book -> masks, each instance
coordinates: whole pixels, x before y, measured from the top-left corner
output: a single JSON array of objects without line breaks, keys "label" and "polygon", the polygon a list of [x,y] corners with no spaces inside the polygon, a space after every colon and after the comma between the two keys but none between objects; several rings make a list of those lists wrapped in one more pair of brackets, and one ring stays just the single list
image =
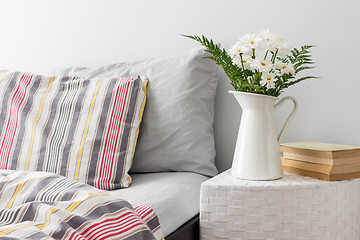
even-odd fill
[{"label": "book", "polygon": [[292,143],[286,143],[280,145],[280,152],[283,152],[283,156],[284,158],[314,163],[330,165],[338,165],[360,163],[360,147],[345,145],[327,143],[315,142],[294,142]]},{"label": "book", "polygon": [[290,159],[307,162],[329,165],[339,165],[346,164],[359,163],[360,161],[360,157],[357,156],[353,157],[338,158],[332,159],[334,158],[316,157],[317,156],[299,154],[288,152],[283,152],[283,157],[289,159]]},{"label": "book", "polygon": [[360,172],[360,163],[356,163],[339,165],[329,165],[300,161],[289,159],[282,157],[281,160],[282,165],[285,166],[315,172],[321,173],[329,175],[334,174],[339,174],[353,172]]},{"label": "book", "polygon": [[297,174],[299,175],[311,177],[323,180],[330,181],[346,180],[360,177],[360,172],[356,172],[337,174],[333,174],[329,175],[321,173],[300,169],[295,168],[286,166],[283,165],[283,170],[286,172]]}]

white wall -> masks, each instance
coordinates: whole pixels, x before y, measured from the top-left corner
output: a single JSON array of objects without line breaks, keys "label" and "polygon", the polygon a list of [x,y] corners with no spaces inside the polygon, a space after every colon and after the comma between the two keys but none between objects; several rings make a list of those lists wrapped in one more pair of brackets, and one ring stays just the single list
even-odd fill
[{"label": "white wall", "polygon": [[[261,1],[229,0],[224,1],[204,0],[108,0],[104,1],[86,0],[65,0],[61,1],[43,0],[0,0],[0,67],[4,68],[28,71],[46,72],[50,68],[67,65],[93,66],[122,61],[133,60],[150,57],[164,56],[190,48],[198,44],[179,35],[181,34],[203,34],[221,43],[227,49],[244,33],[257,32],[268,27],[272,32],[282,35],[294,47],[306,44],[318,44],[313,54],[317,67],[312,73],[322,78],[301,83],[287,90],[283,95],[291,95],[298,99],[300,108],[283,141],[293,141],[312,140],[354,145],[360,145],[360,79],[358,71],[360,67],[360,22],[359,18],[360,0],[303,0],[299,1],[283,0],[265,0]],[[217,149],[217,163],[221,171],[228,168],[231,163],[241,111],[234,99],[226,92],[231,88],[225,75],[220,71],[220,75],[216,106],[215,129]],[[289,109],[290,105],[274,113],[278,129]]]}]

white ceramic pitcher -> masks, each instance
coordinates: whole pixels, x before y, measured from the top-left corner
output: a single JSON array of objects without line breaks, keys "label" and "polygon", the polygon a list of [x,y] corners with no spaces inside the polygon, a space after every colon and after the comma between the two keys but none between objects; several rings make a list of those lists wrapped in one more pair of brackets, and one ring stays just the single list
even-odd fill
[{"label": "white ceramic pitcher", "polygon": [[[277,179],[282,177],[282,170],[279,149],[279,144],[290,122],[293,118],[297,110],[297,101],[292,97],[284,97],[275,104],[277,98],[272,96],[234,91],[228,91],[235,96],[242,109],[242,115],[234,155],[231,172],[234,177],[249,180],[268,180]],[[279,135],[277,137],[273,115],[273,110],[281,105],[285,100],[290,100],[294,102],[294,107],[291,113],[285,122]]]}]

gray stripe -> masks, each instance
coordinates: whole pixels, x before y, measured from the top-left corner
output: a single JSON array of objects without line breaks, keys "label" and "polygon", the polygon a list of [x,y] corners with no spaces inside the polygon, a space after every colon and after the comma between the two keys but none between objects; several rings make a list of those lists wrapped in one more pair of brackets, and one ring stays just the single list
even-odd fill
[{"label": "gray stripe", "polygon": [[30,202],[32,202],[36,200],[39,193],[40,192],[47,186],[55,180],[53,179],[57,179],[59,177],[55,175],[54,176],[50,176],[43,179],[36,184],[33,188],[31,192],[27,197],[25,201],[25,203]]},{"label": "gray stripe", "polygon": [[137,79],[133,81],[130,87],[132,87],[128,108],[127,115],[125,119],[125,125],[123,133],[119,135],[122,136],[122,137],[119,150],[119,156],[117,160],[117,167],[115,175],[114,183],[115,189],[123,187],[120,183],[122,178],[125,173],[124,172],[124,167],[125,157],[128,151],[128,146],[133,144],[128,140],[130,133],[131,125],[133,124],[133,120],[135,116],[135,111],[138,93],[141,80],[139,76]]},{"label": "gray stripe", "polygon": [[[53,233],[51,236],[53,239],[63,239],[64,236],[68,230],[72,228],[72,229],[76,230],[76,228],[75,227],[70,225],[66,222],[60,222],[55,232],[54,230]],[[81,219],[81,217],[75,217],[71,218],[76,220],[74,221],[77,221]]]},{"label": "gray stripe", "polygon": [[12,222],[11,220],[14,212],[13,209],[9,210],[10,209],[2,209],[0,212],[0,219],[1,225],[4,225],[10,222]]},{"label": "gray stripe", "polygon": [[[1,112],[0,117],[0,131],[1,131],[5,122],[5,118],[6,118],[8,111],[8,107],[10,99],[10,95],[16,84],[19,77],[20,72],[14,72],[8,81],[8,84],[5,91],[2,101],[3,104],[0,109]],[[0,139],[2,139],[1,137]]]},{"label": "gray stripe", "polygon": [[30,240],[37,240],[42,239],[48,237],[48,235],[44,233],[39,230],[39,232],[37,232],[25,238],[25,239]]},{"label": "gray stripe", "polygon": [[74,101],[76,101],[77,93],[81,85],[81,81],[77,78],[75,78],[70,81],[66,83],[69,87],[66,87],[66,91],[62,102],[58,104],[59,109],[59,113],[54,126],[53,127],[53,131],[51,136],[49,136],[50,141],[48,146],[47,163],[45,167],[47,172],[52,172],[57,173],[58,163],[62,161],[60,155],[62,154],[61,149],[65,139],[64,138],[66,133],[66,129],[71,118],[70,118],[74,109]]},{"label": "gray stripe", "polygon": [[65,82],[70,78],[68,77],[64,77],[59,80],[59,87],[58,92],[57,92],[55,97],[53,98],[51,106],[49,110],[50,111],[47,123],[43,130],[42,135],[40,151],[37,164],[37,171],[43,171],[44,169],[44,163],[47,143],[48,139],[46,136],[49,136],[51,131],[52,126],[56,115],[58,102],[59,102],[63,93],[63,89],[65,88]]},{"label": "gray stripe", "polygon": [[1,226],[14,223],[20,211],[20,207],[16,209],[1,209],[0,212],[0,226]]},{"label": "gray stripe", "polygon": [[61,180],[57,182],[53,185],[49,186],[37,200],[42,201],[56,201],[59,195],[60,194],[64,193],[65,190],[70,189],[71,189],[72,186],[77,184],[77,182],[71,180],[66,178],[62,178]]},{"label": "gray stripe", "polygon": [[35,216],[36,216],[38,211],[38,207],[45,203],[39,202],[30,202],[32,203],[28,203],[28,207],[24,215],[21,220],[21,222],[29,221],[33,221]]},{"label": "gray stripe", "polygon": [[80,190],[85,187],[88,187],[88,185],[82,184],[80,185],[79,185],[72,189],[66,191],[62,196],[60,200],[61,201],[69,201],[73,199],[73,198],[79,191]]},{"label": "gray stripe", "polygon": [[7,183],[8,182],[2,181],[0,183],[0,192],[1,192],[3,188]]},{"label": "gray stripe", "polygon": [[40,85],[43,76],[37,75],[35,79],[31,80],[33,84],[29,90],[28,88],[28,92],[27,96],[29,96],[26,100],[26,102],[21,112],[20,121],[18,126],[16,139],[14,139],[14,140],[16,144],[13,152],[13,156],[10,156],[11,160],[11,164],[10,168],[11,170],[15,170],[17,169],[18,159],[22,145],[24,137],[26,124],[25,123],[28,116],[32,107],[33,107],[34,100],[34,96]]},{"label": "gray stripe", "polygon": [[95,186],[95,179],[98,160],[99,156],[99,152],[102,145],[102,141],[103,135],[105,128],[106,120],[108,117],[110,109],[110,105],[114,88],[116,85],[118,79],[109,79],[109,84],[106,91],[105,98],[102,105],[102,110],[100,115],[100,119],[98,125],[95,139],[94,140],[91,156],[90,166],[88,172],[88,178],[86,182],[91,185]]},{"label": "gray stripe", "polygon": [[158,227],[159,227],[158,221],[159,222],[158,218],[155,213],[154,215],[153,213],[153,217],[149,220],[146,223],[146,224],[150,229],[152,231]]},{"label": "gray stripe", "polygon": [[[62,159],[60,171],[60,175],[62,175],[66,176],[67,171],[68,167],[68,160],[70,152],[71,147],[74,142],[73,138],[74,138],[75,131],[77,127],[79,118],[78,116],[74,116],[72,121],[68,130],[68,135],[66,140],[65,141],[65,146],[64,146]],[[83,81],[82,87],[79,94],[74,111],[75,112],[77,113],[82,112],[82,106],[86,104],[88,104],[84,102],[84,98],[86,95],[86,91],[88,90],[90,79],[85,79],[87,80]]]}]

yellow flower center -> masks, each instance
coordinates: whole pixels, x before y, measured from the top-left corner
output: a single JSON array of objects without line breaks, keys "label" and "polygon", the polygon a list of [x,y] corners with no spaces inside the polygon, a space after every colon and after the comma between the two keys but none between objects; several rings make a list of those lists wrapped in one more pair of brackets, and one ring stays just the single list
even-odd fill
[{"label": "yellow flower center", "polygon": [[242,50],[240,49],[239,48],[238,53],[242,53]]},{"label": "yellow flower center", "polygon": [[254,41],[250,41],[251,44],[254,44]]},{"label": "yellow flower center", "polygon": [[287,67],[285,66],[281,67],[284,69]]},{"label": "yellow flower center", "polygon": [[265,66],[267,65],[263,62],[261,62],[262,67],[263,66]]}]

